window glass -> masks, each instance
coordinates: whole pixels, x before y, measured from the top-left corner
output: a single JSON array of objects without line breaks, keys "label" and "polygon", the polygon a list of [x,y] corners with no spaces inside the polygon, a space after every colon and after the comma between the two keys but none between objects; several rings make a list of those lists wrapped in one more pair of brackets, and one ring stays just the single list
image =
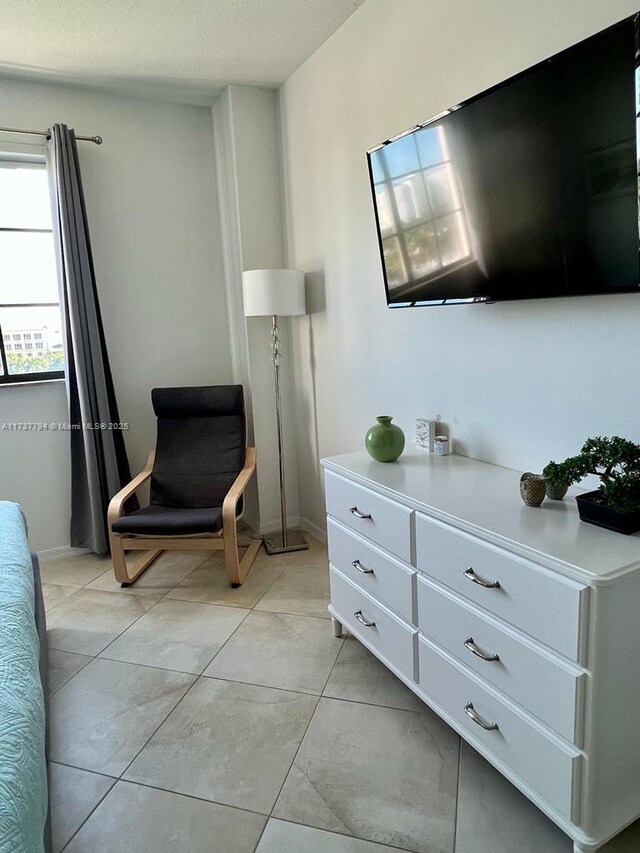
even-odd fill
[{"label": "window glass", "polygon": [[17,164],[0,161],[0,228],[38,228],[51,230],[52,226],[48,184],[46,172],[41,164]]},{"label": "window glass", "polygon": [[47,175],[43,164],[0,161],[0,383],[62,377],[64,366],[62,327],[58,293]]}]

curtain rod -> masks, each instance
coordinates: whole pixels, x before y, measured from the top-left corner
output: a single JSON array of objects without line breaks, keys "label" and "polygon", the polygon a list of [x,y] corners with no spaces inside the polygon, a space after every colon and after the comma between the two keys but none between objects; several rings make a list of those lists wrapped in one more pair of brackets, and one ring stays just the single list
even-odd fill
[{"label": "curtain rod", "polygon": [[[0,127],[0,132],[42,136],[50,139],[50,133],[47,131],[33,131]],[[89,141],[98,145],[102,144],[103,140],[101,136],[75,136],[76,140],[81,141]]]}]

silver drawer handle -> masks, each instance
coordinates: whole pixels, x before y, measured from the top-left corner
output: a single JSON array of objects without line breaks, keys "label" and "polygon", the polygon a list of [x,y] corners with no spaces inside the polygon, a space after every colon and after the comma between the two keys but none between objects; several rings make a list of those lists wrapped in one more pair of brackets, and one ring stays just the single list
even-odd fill
[{"label": "silver drawer handle", "polygon": [[361,513],[356,506],[349,508],[349,512],[359,519],[367,519],[372,520],[372,515],[370,514]]},{"label": "silver drawer handle", "polygon": [[499,726],[496,722],[488,723],[475,711],[472,703],[468,702],[464,707],[465,713],[477,724],[487,731],[498,730]]},{"label": "silver drawer handle", "polygon": [[464,646],[475,655],[487,662],[496,662],[500,660],[499,655],[495,654],[489,655],[482,651],[474,642],[471,636],[464,641]]},{"label": "silver drawer handle", "polygon": [[497,589],[501,588],[499,581],[488,582],[479,577],[474,571],[472,567],[468,567],[466,571],[463,573],[466,578],[479,585],[485,588]]},{"label": "silver drawer handle", "polygon": [[352,566],[360,572],[364,574],[374,574],[374,570],[366,567],[362,565],[358,559],[357,559],[352,562]]},{"label": "silver drawer handle", "polygon": [[355,618],[362,624],[367,627],[375,627],[376,624],[375,621],[370,621],[366,619],[363,615],[361,610],[359,610],[354,613]]}]

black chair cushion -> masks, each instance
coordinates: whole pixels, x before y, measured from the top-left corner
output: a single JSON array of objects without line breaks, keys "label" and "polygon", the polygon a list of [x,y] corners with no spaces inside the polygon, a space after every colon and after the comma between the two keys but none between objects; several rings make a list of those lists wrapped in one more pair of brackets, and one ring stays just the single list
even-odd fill
[{"label": "black chair cushion", "polygon": [[220,506],[244,464],[246,437],[243,390],[241,385],[153,389],[152,402],[157,418],[157,436],[156,455],[151,479],[150,502],[152,506],[193,509]]},{"label": "black chair cushion", "polygon": [[[221,507],[185,508],[177,508],[158,505],[153,505],[133,512],[116,520],[111,527],[115,532],[128,535],[142,535],[175,536],[218,532],[222,526],[222,514]],[[184,546],[188,548],[188,542]]]}]

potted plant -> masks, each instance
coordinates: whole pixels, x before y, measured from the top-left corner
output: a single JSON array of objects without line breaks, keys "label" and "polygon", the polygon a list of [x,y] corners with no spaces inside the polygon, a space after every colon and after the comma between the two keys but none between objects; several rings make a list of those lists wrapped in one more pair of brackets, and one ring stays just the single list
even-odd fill
[{"label": "potted plant", "polygon": [[550,462],[544,468],[542,472],[546,482],[546,497],[555,500],[562,500],[566,494],[569,486],[572,481],[572,472],[568,463],[571,459],[561,463]]},{"label": "potted plant", "polygon": [[640,530],[640,446],[618,436],[589,438],[577,456],[570,457],[560,463],[551,462],[542,470],[552,489],[577,483],[590,474],[599,476],[601,484],[599,489],[576,497],[580,519],[617,532],[628,534]]}]

